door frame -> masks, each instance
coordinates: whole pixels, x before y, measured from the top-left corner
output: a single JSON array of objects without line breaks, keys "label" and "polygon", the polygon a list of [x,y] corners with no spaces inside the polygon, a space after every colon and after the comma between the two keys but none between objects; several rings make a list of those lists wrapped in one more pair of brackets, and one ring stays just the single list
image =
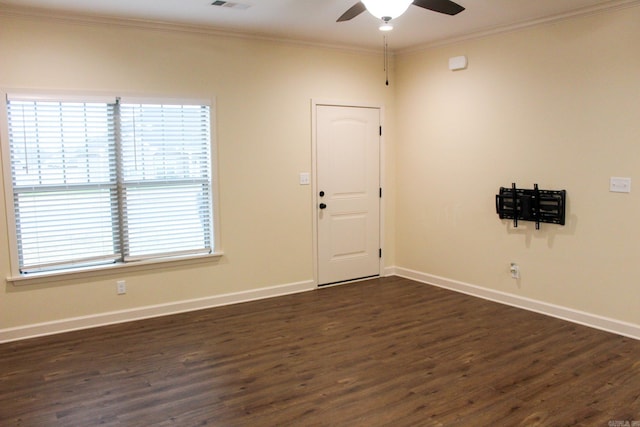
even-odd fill
[{"label": "door frame", "polygon": [[[379,201],[379,244],[382,251],[382,255],[379,259],[379,276],[382,277],[384,271],[385,247],[384,231],[385,219],[385,202],[388,192],[386,187],[385,160],[385,134],[386,134],[384,122],[385,112],[384,106],[359,102],[351,102],[317,99],[311,99],[311,108],[312,126],[311,145],[312,207],[312,246],[313,268],[313,282],[318,289],[319,285],[318,240],[318,221],[317,208],[319,201],[317,179],[317,106],[324,106],[363,108],[378,109],[380,114],[380,125],[383,129],[379,144],[379,165],[380,187],[383,189],[382,196]],[[321,286],[324,287],[339,285],[346,282],[336,284]]]}]

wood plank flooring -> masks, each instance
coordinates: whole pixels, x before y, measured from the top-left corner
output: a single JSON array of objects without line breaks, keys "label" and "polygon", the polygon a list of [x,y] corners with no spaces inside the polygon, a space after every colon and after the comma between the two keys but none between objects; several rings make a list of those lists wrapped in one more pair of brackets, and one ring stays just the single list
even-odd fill
[{"label": "wood plank flooring", "polygon": [[640,422],[640,342],[574,324],[403,279],[394,276],[288,296],[0,345],[0,426],[170,426],[566,426],[570,425],[607,426],[612,422]]}]

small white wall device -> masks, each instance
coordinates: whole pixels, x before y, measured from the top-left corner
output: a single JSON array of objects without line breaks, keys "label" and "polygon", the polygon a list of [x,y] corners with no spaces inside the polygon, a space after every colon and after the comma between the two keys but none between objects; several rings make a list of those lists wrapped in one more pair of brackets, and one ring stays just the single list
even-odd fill
[{"label": "small white wall device", "polygon": [[458,57],[453,57],[449,58],[449,69],[452,71],[462,70],[467,68],[468,63],[467,58],[466,56],[456,56]]}]

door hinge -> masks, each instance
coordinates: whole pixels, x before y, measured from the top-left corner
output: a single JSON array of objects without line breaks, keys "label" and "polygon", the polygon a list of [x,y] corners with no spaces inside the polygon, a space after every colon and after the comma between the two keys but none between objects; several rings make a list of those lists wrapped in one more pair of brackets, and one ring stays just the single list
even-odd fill
[{"label": "door hinge", "polygon": [[382,258],[382,250],[383,249],[379,248],[379,258]]},{"label": "door hinge", "polygon": [[382,136],[382,126],[379,126],[379,135]]}]

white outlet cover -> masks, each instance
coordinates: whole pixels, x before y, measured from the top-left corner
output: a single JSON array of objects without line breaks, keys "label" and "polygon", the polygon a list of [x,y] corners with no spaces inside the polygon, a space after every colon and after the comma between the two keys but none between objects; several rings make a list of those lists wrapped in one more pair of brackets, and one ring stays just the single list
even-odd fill
[{"label": "white outlet cover", "polygon": [[626,193],[630,193],[631,189],[631,178],[625,177],[610,177],[610,192]]},{"label": "white outlet cover", "polygon": [[126,294],[126,282],[123,280],[119,280],[116,282],[117,288],[117,294],[120,295]]}]

